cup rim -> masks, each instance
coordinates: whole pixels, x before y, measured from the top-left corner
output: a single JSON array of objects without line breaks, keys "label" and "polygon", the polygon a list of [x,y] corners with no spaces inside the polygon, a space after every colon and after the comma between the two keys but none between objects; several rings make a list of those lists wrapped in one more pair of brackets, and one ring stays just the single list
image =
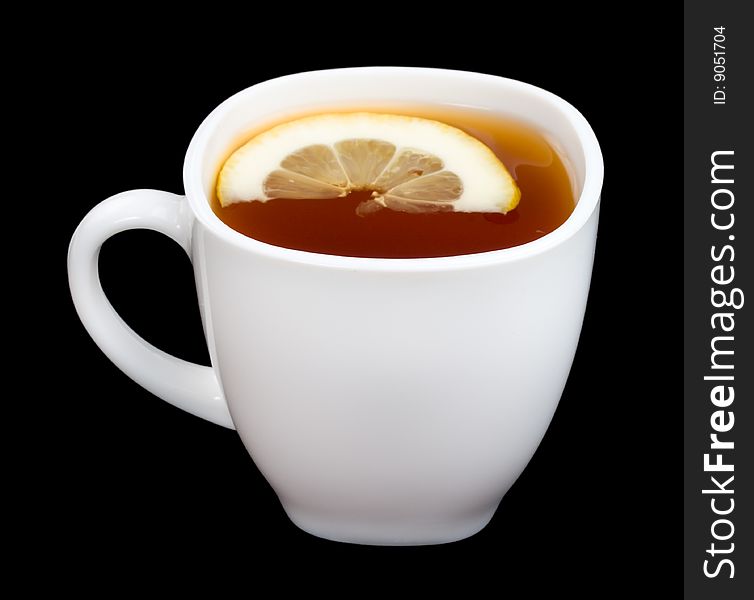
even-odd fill
[{"label": "cup rim", "polygon": [[[572,105],[557,95],[536,86],[516,80],[488,74],[457,70],[419,67],[351,67],[303,72],[284,76],[255,84],[236,93],[217,106],[201,123],[189,144],[184,163],[183,175],[186,194],[194,217],[217,236],[241,249],[283,261],[354,270],[415,272],[423,271],[448,270],[519,261],[545,252],[573,237],[588,221],[598,206],[604,173],[603,157],[597,138],[585,117]],[[335,73],[347,76],[351,74],[395,75],[408,73],[418,76],[442,76],[462,79],[470,83],[482,81],[495,83],[540,97],[562,113],[574,129],[584,151],[585,165],[584,182],[576,207],[563,224],[551,232],[535,240],[514,247],[478,253],[430,258],[376,258],[333,255],[285,248],[250,238],[226,225],[212,210],[203,188],[202,179],[202,160],[208,143],[217,124],[225,114],[262,88],[277,86],[284,87],[292,82],[315,85],[317,78]]]}]

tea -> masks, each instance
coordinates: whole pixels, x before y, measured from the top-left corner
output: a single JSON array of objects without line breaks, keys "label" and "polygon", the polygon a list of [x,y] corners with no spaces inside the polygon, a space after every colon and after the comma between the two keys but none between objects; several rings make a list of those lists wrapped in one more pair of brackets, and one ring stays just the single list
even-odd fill
[{"label": "tea", "polygon": [[366,214],[357,208],[372,195],[370,191],[355,191],[344,197],[320,198],[276,198],[266,201],[239,202],[224,207],[213,197],[213,210],[224,223],[244,235],[274,245],[292,249],[335,255],[378,258],[425,258],[469,254],[508,248],[535,240],[559,227],[573,211],[575,203],[571,181],[562,158],[541,133],[529,126],[490,111],[460,107],[431,106],[367,109],[371,111],[421,117],[442,122],[462,130],[487,145],[507,168],[522,193],[518,206],[506,214],[443,211],[416,213],[385,209]]}]

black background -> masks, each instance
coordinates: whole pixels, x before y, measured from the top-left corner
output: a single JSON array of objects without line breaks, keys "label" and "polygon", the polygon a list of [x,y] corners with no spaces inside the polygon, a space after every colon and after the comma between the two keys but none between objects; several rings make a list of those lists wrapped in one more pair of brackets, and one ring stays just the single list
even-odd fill
[{"label": "black background", "polygon": [[[475,13],[464,21],[447,14],[439,26],[411,13],[410,26],[349,29],[347,20],[313,19],[310,34],[287,32],[250,19],[247,32],[226,32],[217,23],[186,30],[139,23],[126,29],[69,27],[51,42],[41,75],[54,92],[43,99],[63,185],[51,195],[48,296],[54,318],[45,337],[48,349],[64,363],[63,376],[37,372],[37,387],[51,386],[33,405],[51,440],[36,474],[45,519],[38,545],[75,581],[94,572],[112,582],[139,582],[149,574],[176,581],[204,577],[273,583],[282,591],[298,583],[335,589],[348,573],[358,573],[362,585],[390,584],[400,573],[429,590],[436,584],[491,582],[497,591],[525,585],[514,597],[527,597],[546,587],[596,598],[612,596],[618,589],[632,595],[664,587],[680,591],[681,555],[681,355],[681,233],[680,143],[681,137],[680,80],[680,24],[653,15],[651,26],[637,10],[621,12],[610,24],[537,6],[531,14],[508,12],[504,18]],[[66,286],[65,255],[70,234],[89,209],[109,195],[132,188],[157,188],[182,194],[182,163],[186,147],[199,123],[218,103],[242,88],[279,75],[313,69],[364,65],[434,66],[498,74],[542,86],[574,104],[591,123],[602,146],[606,169],[595,269],[583,333],[569,382],[549,431],[527,469],[506,496],[489,526],[472,538],[448,545],[418,548],[372,548],[333,543],[305,534],[290,522],[235,433],[199,420],[153,397],[117,370],[98,350],[77,319]],[[102,284],[116,309],[145,339],[182,358],[208,364],[189,261],[176,244],[154,232],[128,232],[105,243],[100,260]],[[641,40],[664,29],[667,63],[660,68],[641,59]],[[287,576],[272,575],[271,564],[286,566]]]}]

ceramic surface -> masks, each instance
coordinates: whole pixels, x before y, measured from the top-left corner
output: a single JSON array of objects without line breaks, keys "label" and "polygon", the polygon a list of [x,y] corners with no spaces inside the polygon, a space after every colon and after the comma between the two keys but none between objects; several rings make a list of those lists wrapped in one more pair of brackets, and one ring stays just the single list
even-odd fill
[{"label": "ceramic surface", "polygon": [[[154,394],[194,414],[227,427],[235,427],[256,464],[274,488],[291,519],[309,533],[336,540],[375,544],[423,544],[453,541],[474,534],[488,522],[501,499],[535,452],[561,396],[578,342],[590,282],[603,171],[600,149],[589,124],[572,106],[547,91],[519,82],[481,74],[417,68],[357,68],[305,73],[269,81],[244,90],[220,105],[198,129],[187,152],[184,173],[186,197],[140,189],[114,196],[92,209],[75,233],[69,252],[70,285],[76,308],[90,335],[119,368]],[[579,204],[563,226],[536,241],[510,249],[472,255],[429,259],[371,259],[322,255],[279,248],[246,237],[228,228],[211,211],[208,200],[220,162],[241,133],[268,121],[314,109],[382,102],[437,103],[482,107],[527,121],[543,132],[567,159]],[[213,368],[192,365],[164,353],[144,341],[121,321],[102,293],[96,264],[100,245],[113,234],[136,227],[161,231],[182,245],[193,262],[199,301]]]}]

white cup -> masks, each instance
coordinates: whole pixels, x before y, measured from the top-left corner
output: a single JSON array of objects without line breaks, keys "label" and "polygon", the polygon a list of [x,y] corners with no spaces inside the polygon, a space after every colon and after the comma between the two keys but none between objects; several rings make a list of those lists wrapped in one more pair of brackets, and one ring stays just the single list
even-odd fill
[{"label": "white cup", "polygon": [[[483,74],[420,68],[353,68],[304,73],[264,82],[236,94],[216,108],[197,130],[189,147],[184,168],[185,197],[152,190],[135,190],[113,196],[95,207],[83,220],[71,240],[68,263],[71,293],[82,322],[99,347],[124,372],[154,394],[187,411],[238,432],[257,466],[272,485],[293,523],[315,535],[339,541],[395,545],[443,543],[468,537],[487,525],[502,498],[530,460],[550,422],[566,382],[580,333],[591,276],[603,171],[602,155],[594,134],[584,117],[560,97],[528,84]],[[499,112],[532,124],[557,147],[568,163],[579,204],[563,226],[535,241],[508,249],[453,257],[418,259],[353,258],[289,250],[248,238],[223,224],[210,208],[209,200],[219,165],[240,134],[260,124],[314,109],[400,103],[465,105]],[[168,234],[186,250],[193,264],[199,301],[212,367],[197,366],[163,353],[139,337],[117,316],[98,283],[98,253],[103,241],[118,232],[139,227]]]}]

